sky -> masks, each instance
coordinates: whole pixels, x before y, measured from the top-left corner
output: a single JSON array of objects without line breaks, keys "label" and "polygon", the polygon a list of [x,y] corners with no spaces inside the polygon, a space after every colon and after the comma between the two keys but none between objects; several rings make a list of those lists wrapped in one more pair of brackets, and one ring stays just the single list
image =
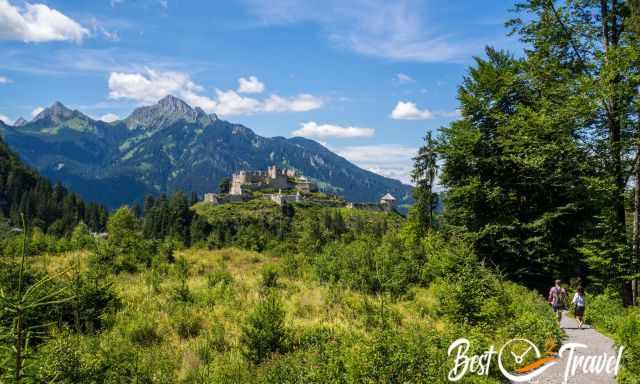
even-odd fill
[{"label": "sky", "polygon": [[44,1],[0,0],[0,119],[10,124],[20,116],[28,120],[57,100],[92,117],[108,121],[123,118],[138,106],[152,104],[169,93],[231,122],[243,124],[263,136],[302,136],[313,139],[365,169],[408,183],[412,160],[427,131],[435,131],[458,117],[457,88],[476,56],[482,56],[485,45],[516,52],[521,48],[515,37],[510,37],[503,23],[512,16],[513,1],[361,0],[221,0],[211,1],[171,0],[48,0]]}]

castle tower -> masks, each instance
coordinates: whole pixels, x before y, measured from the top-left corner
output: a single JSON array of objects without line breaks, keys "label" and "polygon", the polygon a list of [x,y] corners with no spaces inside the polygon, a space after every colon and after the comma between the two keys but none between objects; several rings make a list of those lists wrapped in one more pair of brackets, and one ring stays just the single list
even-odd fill
[{"label": "castle tower", "polygon": [[379,204],[386,210],[393,210],[395,207],[396,199],[390,193],[386,193],[383,197],[381,197]]},{"label": "castle tower", "polygon": [[273,165],[268,168],[268,174],[269,178],[273,179],[277,179],[276,178],[278,174],[278,170],[276,165]]}]

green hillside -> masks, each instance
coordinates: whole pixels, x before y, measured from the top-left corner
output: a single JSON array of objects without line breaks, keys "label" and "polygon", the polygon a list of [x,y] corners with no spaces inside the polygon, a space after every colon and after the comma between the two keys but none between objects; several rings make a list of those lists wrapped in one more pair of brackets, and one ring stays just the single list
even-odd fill
[{"label": "green hillside", "polygon": [[60,185],[53,185],[31,168],[25,165],[15,153],[11,151],[4,141],[0,138],[0,226],[2,234],[6,234],[8,224],[22,229],[22,214],[28,224],[57,235],[69,234],[78,222],[83,221],[94,231],[104,231],[107,216],[105,208],[94,203],[86,203],[79,196]]}]

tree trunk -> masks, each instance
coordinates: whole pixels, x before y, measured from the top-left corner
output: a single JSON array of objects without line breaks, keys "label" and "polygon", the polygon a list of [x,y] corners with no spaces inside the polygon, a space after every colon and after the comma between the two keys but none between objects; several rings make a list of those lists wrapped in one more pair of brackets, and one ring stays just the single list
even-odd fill
[{"label": "tree trunk", "polygon": [[[606,113],[606,121],[609,137],[611,176],[615,189],[612,206],[615,222],[617,241],[626,242],[626,215],[624,202],[625,198],[624,194],[626,185],[623,172],[621,135],[623,119],[621,106],[617,94],[620,81],[620,76],[614,76],[606,86],[610,94],[603,100]],[[617,14],[618,10],[617,1],[613,0],[611,9],[609,9],[608,0],[601,0],[602,38],[605,66],[607,67],[611,64],[610,60],[611,48],[617,46],[619,41],[619,31]],[[622,281],[621,294],[626,305],[632,304],[631,289],[629,283]],[[620,276],[615,267],[610,272],[612,280],[619,282]],[[624,261],[624,254],[616,255],[623,258],[617,258],[612,261],[614,265]]]},{"label": "tree trunk", "polygon": [[[634,203],[634,212],[633,237],[632,273],[637,275],[638,263],[640,259],[640,140],[636,144],[636,158],[634,171],[635,175],[634,188],[635,186]],[[638,295],[639,291],[638,280],[634,275],[631,284],[632,305],[638,305]]]}]

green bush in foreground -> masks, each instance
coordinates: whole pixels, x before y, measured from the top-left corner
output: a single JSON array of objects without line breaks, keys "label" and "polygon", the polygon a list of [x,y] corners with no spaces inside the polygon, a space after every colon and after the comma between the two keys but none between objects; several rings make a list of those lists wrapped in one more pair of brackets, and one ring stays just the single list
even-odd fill
[{"label": "green bush in foreground", "polygon": [[623,355],[623,368],[617,380],[621,383],[636,384],[640,383],[640,310],[636,308],[628,310],[627,314],[619,320],[617,330],[615,336],[616,343],[625,347]]},{"label": "green bush in foreground", "polygon": [[254,310],[249,316],[246,324],[242,329],[242,333],[241,342],[244,347],[245,357],[254,364],[258,364],[266,359],[274,353],[283,353],[287,351],[288,335],[288,331],[284,324],[285,314],[280,300],[274,293],[270,295],[258,302]]},{"label": "green bush in foreground", "polygon": [[618,377],[618,382],[626,384],[636,384],[640,383],[640,310],[637,308],[626,308],[622,306],[622,301],[617,294],[610,292],[605,292],[604,294],[588,299],[585,321],[608,334],[612,335],[617,346],[624,346],[622,365],[622,369]]}]

